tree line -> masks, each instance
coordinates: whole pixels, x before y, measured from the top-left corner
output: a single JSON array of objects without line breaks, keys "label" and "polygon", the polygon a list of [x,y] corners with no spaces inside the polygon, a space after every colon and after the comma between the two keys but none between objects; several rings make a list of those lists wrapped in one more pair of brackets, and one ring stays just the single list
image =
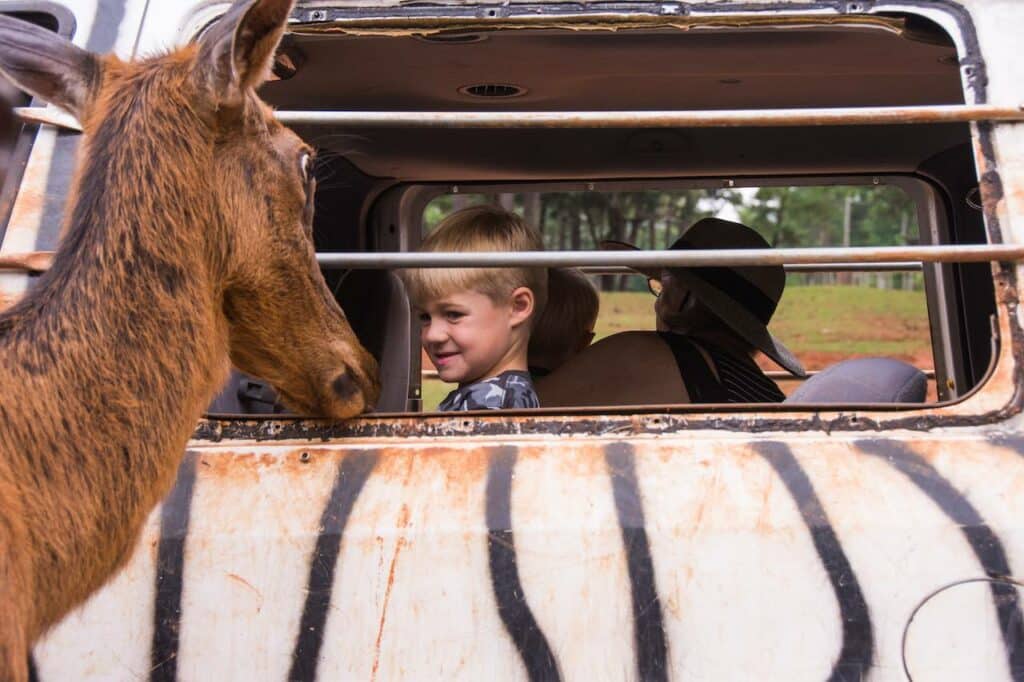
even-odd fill
[{"label": "tree line", "polygon": [[[667,249],[688,226],[703,217],[716,216],[741,222],[758,231],[774,247],[849,246],[879,246],[917,243],[918,230],[915,205],[902,189],[890,185],[834,186],[687,189],[628,191],[580,191],[483,194],[479,193],[444,194],[431,202],[424,213],[423,230],[430,231],[448,212],[479,203],[496,204],[518,213],[542,233],[547,250],[595,250],[602,240],[626,241],[644,249]],[[624,277],[603,278],[602,289],[617,289],[643,286]],[[887,278],[891,285],[908,288],[917,282],[914,276],[898,275]],[[796,280],[813,283],[830,280],[829,276],[798,275]]]}]

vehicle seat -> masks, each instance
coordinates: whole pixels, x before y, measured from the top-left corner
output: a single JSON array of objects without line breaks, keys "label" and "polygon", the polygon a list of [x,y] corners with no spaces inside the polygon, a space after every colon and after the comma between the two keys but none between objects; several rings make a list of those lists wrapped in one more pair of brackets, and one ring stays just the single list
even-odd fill
[{"label": "vehicle seat", "polygon": [[829,367],[808,379],[786,399],[785,403],[924,403],[927,392],[927,377],[922,371],[905,362],[886,358],[859,358],[840,362]]},{"label": "vehicle seat", "polygon": [[276,393],[270,385],[262,380],[233,369],[226,384],[207,409],[208,414],[288,414],[288,410],[278,403]]}]

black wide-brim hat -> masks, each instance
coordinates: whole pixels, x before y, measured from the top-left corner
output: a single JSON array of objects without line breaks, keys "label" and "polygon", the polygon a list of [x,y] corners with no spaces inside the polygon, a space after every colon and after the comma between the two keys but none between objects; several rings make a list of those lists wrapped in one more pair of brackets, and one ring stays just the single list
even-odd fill
[{"label": "black wide-brim hat", "polygon": [[[768,331],[767,326],[776,309],[785,286],[785,270],[779,265],[768,266],[632,268],[650,278],[660,279],[662,270],[667,270],[694,293],[712,313],[737,334],[789,372],[800,377],[807,376],[803,366],[788,348]],[[691,225],[671,246],[670,250],[707,249],[767,249],[771,247],[757,232],[742,224],[716,218],[704,218]],[[635,245],[616,241],[602,241],[601,248],[639,250]]]}]

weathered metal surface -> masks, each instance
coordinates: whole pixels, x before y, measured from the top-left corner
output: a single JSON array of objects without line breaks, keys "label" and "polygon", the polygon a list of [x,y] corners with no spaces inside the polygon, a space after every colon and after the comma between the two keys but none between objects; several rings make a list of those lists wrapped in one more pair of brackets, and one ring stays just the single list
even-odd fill
[{"label": "weathered metal surface", "polygon": [[[636,273],[630,268],[660,265],[688,266],[719,265],[783,264],[785,269],[792,272],[855,271],[875,272],[921,270],[921,261],[886,260],[890,254],[899,258],[919,257],[925,262],[1008,262],[1024,259],[1024,247],[1013,245],[956,245],[949,246],[756,249],[689,250],[684,252],[667,250],[638,252],[632,251],[603,251],[589,252],[555,251],[523,253],[370,252],[364,253],[321,252],[316,254],[318,263],[325,269],[476,266],[481,267],[501,267],[527,264],[551,267],[578,266],[591,274]],[[0,256],[0,270],[40,272],[49,268],[54,252],[25,252]],[[617,265],[605,265],[604,261],[612,261]]]},{"label": "weathered metal surface", "polygon": [[[757,10],[756,3],[744,3],[749,12],[739,12],[725,5],[726,11],[716,11],[714,6],[695,6],[674,2],[646,2],[642,0],[629,0],[625,2],[567,3],[562,0],[542,0],[538,2],[507,2],[499,4],[482,4],[460,0],[444,0],[424,6],[402,5],[394,0],[377,0],[371,3],[348,0],[336,0],[328,6],[296,11],[294,31],[309,35],[326,34],[393,36],[428,35],[449,31],[519,30],[540,27],[587,31],[598,31],[663,28],[690,31],[753,28],[783,30],[794,27],[829,26],[879,30],[902,34],[905,27],[901,19],[854,14],[843,15],[827,13],[788,16]],[[803,4],[819,10],[822,3],[813,0]],[[786,6],[792,9],[796,2]]]},{"label": "weathered metal surface", "polygon": [[[962,402],[931,408],[827,407],[796,410],[791,406],[709,409],[702,406],[479,415],[374,416],[343,424],[285,419],[202,421],[169,501],[153,514],[132,560],[115,580],[52,631],[34,650],[40,679],[596,679],[904,679],[904,667],[917,679],[1021,679],[1021,594],[1003,577],[1024,571],[1024,446],[1020,417],[1024,355],[1015,267],[996,265],[1000,351],[990,377]],[[993,241],[1021,244],[1024,225],[1024,136],[1018,124],[976,124],[976,150],[986,217]],[[1011,4],[968,0],[989,65],[965,76],[971,97],[1019,102],[1020,67]],[[984,67],[968,13],[958,3],[916,3],[957,32],[966,69]],[[33,235],[31,194],[24,195],[19,229]],[[836,13],[850,3],[786,3]],[[743,6],[781,10],[779,3],[748,1]],[[161,2],[152,12],[181,11]]]},{"label": "weathered metal surface", "polygon": [[976,106],[937,105],[930,106],[710,111],[639,111],[617,112],[591,111],[552,112],[544,111],[518,112],[498,111],[450,112],[366,111],[276,111],[277,119],[288,125],[334,125],[349,128],[552,128],[556,129],[624,127],[633,128],[772,127],[797,126],[916,124],[984,121],[1024,121],[1024,110],[1019,106],[980,105]]},{"label": "weathered metal surface", "polygon": [[[775,381],[803,381],[820,373],[820,370],[812,370],[806,371],[804,377],[797,377],[784,370],[767,370],[762,372],[768,377]],[[438,379],[440,374],[435,370],[421,370],[421,377],[425,379]],[[934,380],[935,376],[934,370],[922,370],[927,378]]]},{"label": "weathered metal surface", "polygon": [[564,251],[461,253],[374,252],[360,253],[318,253],[317,258],[322,267],[332,268],[475,267],[514,267],[518,266],[571,267],[598,265],[612,265],[634,267],[664,266],[668,267],[729,266],[840,263],[885,263],[904,260],[917,260],[923,262],[1010,262],[1024,259],[1024,246],[1016,244],[961,245],[752,249],[617,251]]},{"label": "weathered metal surface", "polygon": [[[936,105],[932,106],[744,110],[718,111],[515,111],[436,112],[432,111],[276,111],[277,119],[287,125],[330,125],[348,128],[370,127],[377,128],[541,128],[556,129],[625,127],[632,128],[774,127],[803,126],[928,124],[939,123],[986,121],[1024,121],[1024,107],[1016,106],[978,105]],[[23,107],[15,110],[18,116],[27,122],[40,123],[80,132],[81,125],[70,115],[56,109]]]},{"label": "weathered metal surface", "polygon": [[[814,264],[784,264],[784,269],[787,273],[828,272],[909,272],[922,270],[922,264],[917,261],[907,261],[895,262],[863,263],[843,263],[839,262]],[[621,274],[637,274],[634,269],[623,266],[585,266],[580,268],[583,273],[594,275]]]},{"label": "weathered metal surface", "polygon": [[[844,679],[902,679],[902,634],[914,608],[936,589],[961,579],[1004,576],[1024,559],[1024,441],[996,434],[942,437],[897,432],[864,440],[857,436],[735,436],[701,430],[672,438],[472,439],[450,444],[407,442],[207,446],[190,453],[194,476],[151,521],[135,558],[120,577],[48,636],[35,652],[41,679],[72,679],[129,679],[171,660],[180,679],[521,679],[533,672],[533,679],[663,679],[668,677],[818,680],[840,673]],[[932,605],[927,627],[964,621],[955,646],[948,646],[948,630],[910,642],[919,680],[970,670],[972,679],[1003,680],[1024,654],[1018,593],[990,588]],[[154,590],[179,572],[186,578],[175,591]],[[169,642],[151,634],[160,630],[179,634]],[[171,546],[184,535],[176,565]],[[167,536],[156,542],[161,517]]]}]

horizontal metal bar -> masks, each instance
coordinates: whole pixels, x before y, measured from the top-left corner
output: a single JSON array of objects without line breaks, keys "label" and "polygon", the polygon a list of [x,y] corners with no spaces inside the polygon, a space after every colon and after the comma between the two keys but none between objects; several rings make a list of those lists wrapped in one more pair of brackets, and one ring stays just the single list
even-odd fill
[{"label": "horizontal metal bar", "polygon": [[936,105],[932,106],[687,111],[526,111],[409,112],[373,111],[277,111],[277,119],[288,125],[335,125],[344,127],[431,128],[581,128],[748,127],[912,124],[982,121],[1024,121],[1024,109],[1020,106],[978,105]]},{"label": "horizontal metal bar", "polygon": [[[277,119],[288,125],[333,125],[345,127],[428,128],[590,128],[741,127],[919,124],[980,121],[1024,121],[1024,107],[993,105],[934,105],[930,106],[680,111],[465,111],[451,112],[429,111],[277,111]],[[72,130],[82,130],[75,117],[54,108],[25,107],[15,109],[23,121],[53,125]]]},{"label": "horizontal metal bar", "polygon": [[81,126],[76,117],[59,109],[52,107],[16,107],[13,112],[22,120],[27,123],[43,124],[74,131],[81,132]]},{"label": "horizontal metal bar", "polygon": [[862,247],[694,250],[686,251],[574,251],[423,253],[414,252],[370,253],[317,253],[317,260],[325,269],[369,269],[463,267],[583,267],[587,266],[670,267],[737,266],[803,264],[842,264],[889,263],[902,261],[941,262],[953,263],[958,262],[1016,261],[1024,259],[1024,245],[944,245],[938,246]]},{"label": "horizontal metal bar", "polygon": [[52,262],[53,252],[45,251],[47,252],[31,252],[4,254],[0,256],[0,271],[10,270],[15,271],[26,271],[32,273],[48,270]]},{"label": "horizontal metal bar", "polygon": [[[795,376],[786,371],[778,370],[768,370],[763,372],[767,377],[775,381],[804,381],[817,374],[823,370],[811,370],[807,371],[804,377]],[[426,369],[421,371],[421,378],[431,380],[440,380],[437,370],[432,370]],[[928,380],[935,380],[935,374],[934,370],[922,370]]]},{"label": "horizontal metal bar", "polygon": [[[905,272],[922,271],[922,264],[918,262],[908,261],[907,262],[855,263],[790,264],[783,265],[786,273],[847,272]],[[584,273],[590,275],[609,275],[640,274],[631,268],[620,266],[585,266],[579,269]]]},{"label": "horizontal metal bar", "polygon": [[[794,272],[857,271],[904,271],[921,270],[922,262],[980,262],[1024,260],[1024,245],[946,245],[939,246],[798,248],[766,249],[732,249],[677,251],[584,251],[423,253],[417,252],[321,252],[316,254],[318,264],[325,269],[367,269],[469,267],[579,267],[591,274],[626,274],[630,267],[675,267],[781,265]],[[0,257],[0,270],[43,271],[49,268],[54,252],[7,253]]]}]

